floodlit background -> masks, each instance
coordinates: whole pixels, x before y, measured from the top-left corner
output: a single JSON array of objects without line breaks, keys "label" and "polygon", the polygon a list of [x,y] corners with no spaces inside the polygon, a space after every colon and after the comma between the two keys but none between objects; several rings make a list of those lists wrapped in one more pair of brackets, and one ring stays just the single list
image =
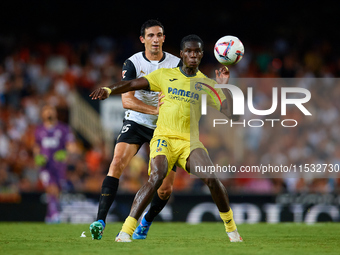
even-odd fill
[{"label": "floodlit background", "polygon": [[[90,101],[88,95],[96,87],[109,85],[121,79],[121,68],[124,61],[133,54],[144,49],[139,40],[140,26],[148,19],[158,19],[165,27],[166,40],[163,49],[179,57],[179,46],[182,36],[195,33],[205,41],[205,53],[200,70],[210,77],[214,77],[214,70],[220,66],[213,55],[213,44],[224,35],[238,36],[245,46],[245,55],[241,62],[230,68],[232,78],[331,78],[340,76],[340,62],[337,25],[338,9],[334,3],[320,5],[310,1],[236,1],[219,4],[193,2],[188,5],[173,2],[165,3],[142,3],[135,1],[51,1],[8,1],[0,3],[0,205],[8,211],[12,203],[23,203],[27,196],[39,197],[36,203],[41,203],[42,185],[39,179],[39,171],[33,160],[34,129],[40,121],[40,108],[46,103],[54,105],[58,108],[59,119],[71,125],[78,141],[68,158],[66,194],[67,202],[74,201],[92,203],[95,212],[95,201],[112,158],[114,142],[120,128],[123,115],[119,96],[115,96],[102,103]],[[339,109],[340,83],[333,83],[328,86],[310,85],[313,102],[313,110],[320,118],[307,123],[298,112],[292,114],[302,122],[294,131],[285,132],[283,128],[276,128],[271,135],[281,138],[281,143],[273,144],[265,130],[247,130],[242,140],[244,152],[241,156],[230,146],[222,152],[213,150],[222,146],[220,138],[205,136],[201,138],[214,161],[239,165],[252,165],[268,162],[289,164],[319,162],[340,163],[339,130]],[[338,210],[339,202],[338,196],[340,184],[339,178],[315,178],[290,180],[283,178],[254,179],[241,177],[223,180],[230,194],[240,197],[232,202],[239,203],[249,194],[258,195],[257,200],[280,203],[280,198],[289,196],[291,200],[284,200],[284,205],[295,204],[300,195],[318,194],[318,198],[301,204],[314,206],[324,202],[324,195],[333,197],[328,202]],[[148,148],[142,148],[121,177],[119,189],[120,194],[135,194],[147,178]],[[208,193],[201,181],[190,177],[183,170],[178,169],[173,191],[179,195],[200,195]],[[259,106],[266,107],[271,101],[271,86],[257,86]],[[92,194],[93,201],[88,199],[84,194]],[[337,220],[337,213],[334,217],[325,219]],[[293,216],[287,216],[287,220],[294,220]],[[266,220],[264,215],[258,220]]]}]

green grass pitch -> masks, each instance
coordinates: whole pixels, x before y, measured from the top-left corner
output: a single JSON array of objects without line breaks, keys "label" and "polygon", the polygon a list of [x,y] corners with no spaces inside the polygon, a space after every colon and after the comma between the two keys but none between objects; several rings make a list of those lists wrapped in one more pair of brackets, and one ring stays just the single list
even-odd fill
[{"label": "green grass pitch", "polygon": [[[105,229],[103,239],[92,241],[89,230],[89,224],[69,224],[47,225],[40,223],[0,223],[0,254],[81,254],[116,255],[133,254],[139,255],[192,254],[196,255],[221,254],[227,255],[238,254],[273,254],[277,255],[284,254],[319,254],[340,254],[340,223],[331,223],[310,225],[300,224],[265,224],[239,225],[238,229],[244,240],[244,243],[230,243],[224,229],[223,223],[204,223],[196,225],[191,225],[183,223],[154,223],[146,240],[135,240],[131,243],[114,243],[114,238],[120,229],[122,223],[109,223]],[[86,238],[80,238],[82,231],[86,231]]]}]

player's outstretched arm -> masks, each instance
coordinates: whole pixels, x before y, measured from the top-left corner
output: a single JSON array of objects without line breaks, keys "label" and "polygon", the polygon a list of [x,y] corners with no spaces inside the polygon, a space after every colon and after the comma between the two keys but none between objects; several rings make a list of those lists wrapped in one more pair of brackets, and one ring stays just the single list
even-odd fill
[{"label": "player's outstretched arm", "polygon": [[121,81],[112,85],[109,87],[102,87],[98,88],[92,92],[89,96],[90,96],[92,100],[101,99],[99,100],[104,100],[109,97],[110,94],[121,94],[130,91],[145,89],[149,88],[149,84],[147,80],[142,77],[137,79],[126,81]]},{"label": "player's outstretched arm", "polygon": [[[233,120],[236,121],[240,118],[239,117],[238,115],[233,115],[233,99],[231,94],[229,90],[223,88],[222,90],[227,99],[222,102],[221,112],[228,117],[228,118]],[[216,78],[217,83],[222,84],[228,84],[228,82],[230,77],[230,73],[227,67],[222,67],[218,70],[215,70]]]},{"label": "player's outstretched arm", "polygon": [[233,99],[231,94],[228,89],[222,89],[222,90],[226,97],[226,101],[225,99],[222,103],[222,106],[220,111],[230,119],[231,119],[234,121],[235,121],[239,120],[239,116],[233,114]]},{"label": "player's outstretched arm", "polygon": [[165,96],[160,93],[158,99],[158,106],[155,106],[149,105],[138,99],[134,96],[134,92],[128,92],[123,94],[122,95],[122,104],[124,109],[134,110],[135,111],[140,112],[145,114],[158,115],[159,111],[159,106],[164,103],[159,101]]}]

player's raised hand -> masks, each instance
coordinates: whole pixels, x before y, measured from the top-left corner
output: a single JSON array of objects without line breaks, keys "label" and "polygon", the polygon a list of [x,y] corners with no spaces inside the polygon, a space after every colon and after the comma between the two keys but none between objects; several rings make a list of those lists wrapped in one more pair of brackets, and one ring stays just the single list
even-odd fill
[{"label": "player's raised hand", "polygon": [[93,100],[99,99],[100,100],[104,100],[108,98],[110,94],[110,89],[106,87],[102,87],[98,88],[92,92],[89,96]]},{"label": "player's raised hand", "polygon": [[228,84],[229,79],[230,77],[230,73],[227,67],[225,65],[223,68],[222,66],[219,70],[215,70],[216,78],[217,83],[220,84]]}]

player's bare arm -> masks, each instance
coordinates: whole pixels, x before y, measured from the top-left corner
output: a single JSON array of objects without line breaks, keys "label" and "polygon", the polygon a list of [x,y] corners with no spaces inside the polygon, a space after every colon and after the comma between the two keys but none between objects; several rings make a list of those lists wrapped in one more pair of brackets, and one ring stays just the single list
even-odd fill
[{"label": "player's bare arm", "polygon": [[159,101],[165,96],[160,93],[158,99],[158,105],[157,107],[150,105],[149,105],[138,99],[134,96],[134,91],[131,91],[123,94],[122,95],[122,104],[124,109],[134,110],[135,111],[140,112],[145,114],[158,115],[159,110],[158,110],[160,105],[164,103]]},{"label": "player's bare arm", "polygon": [[[225,99],[222,103],[221,112],[228,117],[228,118],[233,120],[236,121],[240,118],[239,117],[238,115],[233,115],[233,99],[231,94],[229,90],[224,88],[222,90],[226,97],[226,101]],[[228,84],[230,76],[230,73],[227,67],[222,67],[218,70],[215,70],[217,84]]]},{"label": "player's bare arm", "polygon": [[166,96],[162,94],[162,93],[161,91],[158,95],[158,103],[156,112],[157,116],[159,113],[159,109],[162,104],[164,104],[164,102],[160,101]]},{"label": "player's bare arm", "polygon": [[103,100],[107,99],[110,95],[111,94],[120,94],[132,91],[144,89],[148,89],[149,88],[149,84],[147,80],[142,77],[140,78],[127,81],[121,81],[109,87],[102,87],[98,88],[92,92],[89,96],[90,96],[92,100],[97,100],[95,99]]}]

